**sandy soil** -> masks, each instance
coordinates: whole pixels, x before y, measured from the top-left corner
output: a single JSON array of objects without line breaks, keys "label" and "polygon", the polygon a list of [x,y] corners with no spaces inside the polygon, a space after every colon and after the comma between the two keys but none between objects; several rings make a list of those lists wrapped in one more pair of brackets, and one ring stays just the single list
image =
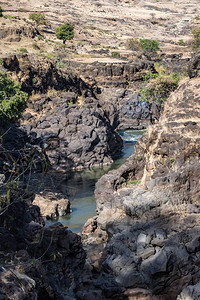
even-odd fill
[{"label": "sandy soil", "polygon": [[[187,46],[179,46],[178,41],[182,39],[187,44],[191,37],[191,28],[195,26],[200,26],[199,21],[194,18],[200,14],[199,5],[199,0],[172,0],[132,1],[98,0],[99,1],[90,0],[31,0],[27,1],[19,0],[0,1],[5,15],[10,15],[21,19],[8,18],[10,19],[1,18],[0,23],[0,33],[6,27],[11,27],[30,26],[29,15],[32,11],[39,11],[44,13],[48,20],[48,25],[39,28],[45,39],[41,41],[37,38],[31,40],[29,37],[23,35],[19,43],[8,38],[1,40],[0,53],[18,52],[22,47],[27,49],[30,52],[47,52],[52,53],[61,43],[56,39],[54,30],[57,26],[66,22],[72,22],[75,26],[75,38],[72,44],[70,41],[67,48],[74,47],[76,51],[75,60],[80,59],[86,61],[90,61],[92,57],[98,58],[103,57],[110,60],[111,52],[116,50],[122,55],[127,56],[131,54],[126,51],[126,42],[128,38],[147,38],[159,40],[161,49],[170,53],[185,52],[187,57],[188,50]],[[37,43],[39,49],[34,49],[33,43]]]}]

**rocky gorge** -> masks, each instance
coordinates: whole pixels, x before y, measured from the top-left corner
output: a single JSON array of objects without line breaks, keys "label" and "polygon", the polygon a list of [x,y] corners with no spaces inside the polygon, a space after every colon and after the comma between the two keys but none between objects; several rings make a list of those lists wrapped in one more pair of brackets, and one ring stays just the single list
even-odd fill
[{"label": "rocky gorge", "polygon": [[[3,204],[0,216],[0,299],[131,299],[198,299],[199,295],[199,150],[199,93],[200,89],[199,66],[200,57],[198,52],[189,62],[189,75],[169,97],[161,109],[156,103],[151,105],[141,100],[140,92],[129,89],[123,82],[124,78],[129,82],[141,81],[143,75],[149,71],[149,63],[105,66],[91,66],[89,79],[59,70],[49,60],[31,55],[16,55],[2,58],[2,69],[10,72],[10,76],[20,81],[23,90],[30,95],[26,110],[21,119],[14,123],[6,133],[1,143],[2,194],[8,202]],[[23,170],[26,178],[10,188],[6,186],[10,175],[23,166],[26,170],[30,164],[29,157],[34,158],[31,172],[46,175],[47,186],[53,191],[47,171],[60,171],[63,177],[72,169],[90,168],[110,164],[122,148],[123,142],[118,129],[147,129],[136,145],[134,153],[119,169],[110,171],[97,182],[95,192],[97,207],[97,215],[86,222],[82,234],[76,235],[60,223],[46,225],[42,216],[50,218],[68,213],[71,209],[68,199],[52,199],[39,197],[35,191],[30,191],[30,181],[34,178]],[[102,81],[107,76],[114,77],[115,87],[109,87],[108,80]],[[91,80],[100,76],[99,83]]]}]

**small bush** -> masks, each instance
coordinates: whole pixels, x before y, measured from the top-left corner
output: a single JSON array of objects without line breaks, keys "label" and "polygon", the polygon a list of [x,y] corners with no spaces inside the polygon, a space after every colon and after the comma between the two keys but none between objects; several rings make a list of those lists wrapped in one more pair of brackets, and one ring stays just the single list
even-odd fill
[{"label": "small bush", "polygon": [[119,58],[120,57],[120,53],[115,51],[113,52],[111,52],[111,56],[114,58]]},{"label": "small bush", "polygon": [[1,5],[0,8],[0,17],[3,17],[3,11]]},{"label": "small bush", "polygon": [[36,84],[37,83],[37,79],[35,78],[33,78],[32,81],[33,84]]},{"label": "small bush", "polygon": [[32,13],[29,15],[29,19],[35,21],[38,26],[41,25],[45,25],[47,24],[47,20],[44,14],[39,12],[35,12],[37,13]]},{"label": "small bush", "polygon": [[171,75],[165,74],[161,74],[155,73],[157,74],[151,74],[153,73],[149,72],[148,73],[144,78],[146,85],[142,87],[141,88],[142,101],[149,103],[147,104],[154,102],[158,105],[161,105],[169,96],[171,92],[175,90],[178,86],[179,77],[177,73],[169,74]]},{"label": "small bush", "polygon": [[33,43],[32,45],[33,49],[38,50],[41,48],[36,44],[38,43]]},{"label": "small bush", "polygon": [[178,41],[178,45],[181,46],[185,46],[185,41],[184,43],[183,39],[181,39]]},{"label": "small bush", "polygon": [[192,29],[193,39],[193,47],[196,51],[200,46],[200,28],[197,27]]},{"label": "small bush", "polygon": [[56,33],[56,37],[64,42],[62,43],[65,44],[67,40],[72,40],[74,37],[74,27],[73,25],[69,23],[64,23],[66,24],[62,25],[55,29]]},{"label": "small bush", "polygon": [[141,181],[139,180],[135,180],[133,181],[128,181],[127,184],[136,185],[140,184]]},{"label": "small bush", "polygon": [[21,51],[19,52],[23,54],[28,53],[28,50],[25,48],[20,48],[19,51]]},{"label": "small bush", "polygon": [[126,47],[128,50],[137,51],[141,51],[142,49],[142,48],[138,39],[136,38],[131,38],[129,39],[128,39],[126,43]]},{"label": "small bush", "polygon": [[0,73],[0,117],[2,122],[5,122],[15,118],[19,118],[24,110],[26,106],[26,102],[28,98],[28,94],[22,91],[21,92],[21,88],[20,84],[15,84],[6,74],[2,73]]},{"label": "small bush", "polygon": [[149,55],[156,55],[158,50],[159,50],[159,42],[156,40],[145,39],[141,39],[140,38],[139,43],[141,46],[144,52],[144,54]]}]

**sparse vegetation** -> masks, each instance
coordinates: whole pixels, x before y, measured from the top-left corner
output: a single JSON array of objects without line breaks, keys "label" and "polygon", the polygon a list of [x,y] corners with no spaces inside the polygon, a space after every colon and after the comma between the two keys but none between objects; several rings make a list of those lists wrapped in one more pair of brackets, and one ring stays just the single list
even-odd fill
[{"label": "sparse vegetation", "polygon": [[56,33],[56,37],[64,42],[62,43],[65,44],[67,40],[72,40],[74,37],[74,27],[73,25],[69,23],[64,23],[66,24],[62,25],[55,29]]},{"label": "sparse vegetation", "polygon": [[40,50],[40,47],[36,44],[38,43],[33,43],[32,45],[33,49],[38,50]]},{"label": "sparse vegetation", "polygon": [[181,46],[185,46],[185,41],[184,43],[183,39],[181,39],[178,41],[178,45]]},{"label": "sparse vegetation", "polygon": [[111,51],[111,56],[114,58],[119,58],[120,57],[120,53],[116,51],[112,52]]},{"label": "sparse vegetation", "polygon": [[146,56],[157,55],[157,51],[159,50],[159,42],[157,40],[145,39],[141,39],[139,40],[139,44],[140,44],[142,48],[144,53]]},{"label": "sparse vegetation", "polygon": [[14,19],[16,18],[12,15],[4,15],[4,18],[9,19]]},{"label": "sparse vegetation", "polygon": [[26,102],[28,98],[28,94],[22,91],[21,92],[21,88],[20,84],[16,84],[4,73],[0,73],[0,114],[1,122],[6,122],[10,120],[15,118],[19,118],[21,115],[26,106]]},{"label": "sparse vegetation", "polygon": [[197,50],[200,46],[200,28],[198,27],[196,27],[192,29],[193,38],[193,42],[192,45],[195,50]]},{"label": "sparse vegetation", "polygon": [[140,184],[141,181],[139,180],[136,180],[132,181],[128,181],[127,184],[132,185],[136,185]]},{"label": "sparse vegetation", "polygon": [[38,25],[36,26],[45,25],[47,24],[47,20],[44,14],[39,12],[35,12],[37,13],[32,13],[29,15],[29,19],[35,21],[35,23]]},{"label": "sparse vegetation", "polygon": [[128,39],[126,43],[126,47],[128,50],[137,51],[141,51],[142,49],[141,45],[140,44],[138,39],[136,38],[132,38]]},{"label": "sparse vegetation", "polygon": [[37,83],[37,79],[35,78],[33,78],[32,81],[33,84],[36,84]]},{"label": "sparse vegetation", "polygon": [[158,73],[154,73],[148,72],[146,76],[143,77],[145,84],[145,85],[141,87],[141,93],[142,99],[143,101],[148,103],[149,104],[153,102],[154,102],[158,105],[160,105],[167,99],[171,92],[175,90],[178,86],[178,82],[180,77],[181,76],[176,73],[171,74],[167,74],[166,70],[162,68],[160,72]]},{"label": "sparse vegetation", "polygon": [[153,55],[153,57],[157,55],[157,51],[159,50],[159,43],[157,40],[143,39],[133,38],[131,38],[127,40],[126,44],[126,48],[129,50],[135,51],[136,52],[140,55],[143,55],[147,56],[150,60]]},{"label": "sparse vegetation", "polygon": [[21,54],[25,54],[29,52],[28,51],[26,48],[20,48],[19,51]]},{"label": "sparse vegetation", "polygon": [[18,12],[27,12],[25,9],[21,8],[20,9],[19,7]]}]

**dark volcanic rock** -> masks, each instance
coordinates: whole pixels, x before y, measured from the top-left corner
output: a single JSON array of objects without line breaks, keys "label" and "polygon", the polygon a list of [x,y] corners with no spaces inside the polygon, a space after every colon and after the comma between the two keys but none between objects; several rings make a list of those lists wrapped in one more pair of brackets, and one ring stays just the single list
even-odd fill
[{"label": "dark volcanic rock", "polygon": [[68,90],[77,92],[78,94],[82,94],[83,89],[87,95],[93,95],[91,87],[78,77],[69,72],[66,74],[57,69],[51,61],[45,58],[40,57],[32,55],[22,54],[24,55],[15,55],[3,57],[2,56],[3,66],[6,70],[6,71],[10,71],[12,75],[20,81],[22,89],[30,94],[34,91],[35,92],[45,93],[49,89],[64,90]]},{"label": "dark volcanic rock", "polygon": [[74,66],[82,75],[88,82],[97,82],[99,86],[109,87],[110,86],[121,87],[125,88],[129,86],[130,87],[135,87],[138,81],[141,81],[143,77],[148,71],[155,72],[154,66],[152,62],[148,61],[128,61],[130,62],[112,63],[107,63],[95,62],[91,64],[83,64],[72,62]]},{"label": "dark volcanic rock", "polygon": [[[134,129],[141,129],[145,128],[150,124],[159,119],[161,111],[161,106],[154,104],[156,103],[148,104],[141,99],[141,95],[137,92],[133,92],[129,90],[122,88],[102,88],[101,93],[97,95],[98,99],[104,102],[103,106],[105,111],[109,111],[112,103],[116,109],[115,115],[117,118],[119,124],[118,127],[119,130]],[[110,119],[112,123],[112,119],[110,118]]]},{"label": "dark volcanic rock", "polygon": [[36,299],[65,299],[74,298],[74,291],[79,285],[85,261],[85,251],[83,250],[80,237],[65,228],[59,223],[49,227],[44,227],[39,208],[31,203],[30,199],[21,199],[24,194],[22,190],[20,201],[16,201],[16,194],[10,200],[11,205],[7,209],[1,216],[0,221],[0,258],[1,264],[0,273],[1,277],[0,286],[0,295],[5,295],[5,299],[21,300]]},{"label": "dark volcanic rock", "polygon": [[[34,100],[27,105],[34,111],[41,112],[39,118],[30,118],[31,129],[29,135],[37,134],[37,141],[44,144],[44,148],[52,167],[57,169],[68,170],[74,168],[80,168],[98,165],[110,164],[115,154],[119,153],[122,147],[122,142],[121,138],[115,130],[118,124],[114,106],[111,104],[107,113],[95,98],[92,103],[87,103],[86,97],[86,104],[82,105],[72,104],[76,101],[77,97],[74,93],[61,93],[60,95],[49,97],[42,96]],[[27,114],[25,114],[25,119],[27,118]]]},{"label": "dark volcanic rock", "polygon": [[200,77],[200,52],[197,52],[193,57],[190,62],[189,65],[188,69],[188,73],[190,78],[199,77]]}]

